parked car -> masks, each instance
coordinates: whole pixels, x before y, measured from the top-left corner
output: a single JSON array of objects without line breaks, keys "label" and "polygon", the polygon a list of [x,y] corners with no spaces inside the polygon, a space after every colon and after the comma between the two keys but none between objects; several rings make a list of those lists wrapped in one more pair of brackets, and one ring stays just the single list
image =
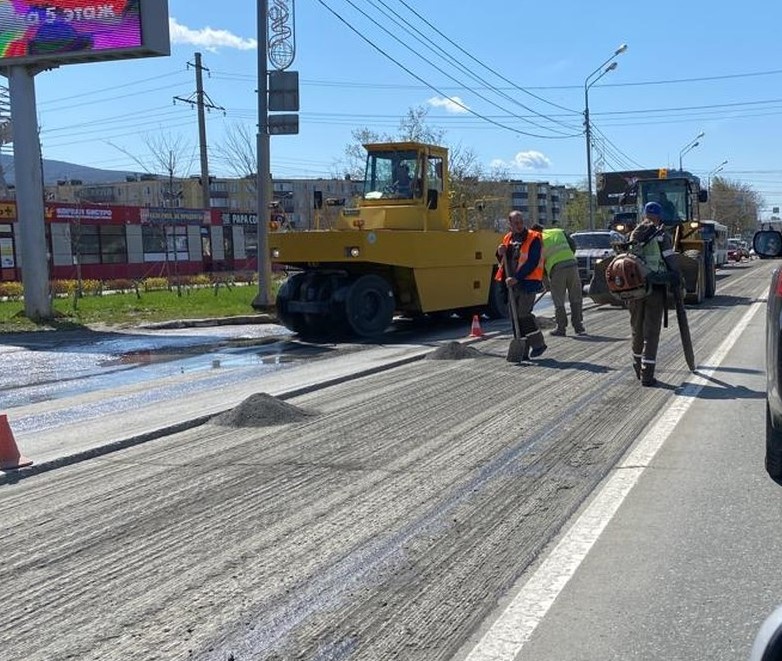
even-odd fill
[{"label": "parked car", "polygon": [[[766,320],[766,373],[767,377],[766,412],[766,445],[765,466],[770,477],[782,484],[782,325],[779,318],[782,313],[782,266],[772,272],[768,296]],[[763,230],[757,232],[753,238],[753,247],[758,255],[773,258],[782,256],[782,233],[775,230]]]},{"label": "parked car", "polygon": [[745,241],[736,238],[728,239],[728,248],[727,253],[728,261],[740,262],[744,259],[750,259],[749,247]]},{"label": "parked car", "polygon": [[580,231],[570,235],[577,247],[575,254],[578,265],[579,275],[583,286],[591,281],[594,270],[594,265],[601,260],[612,257],[615,253],[613,245],[617,243],[623,243],[627,240],[622,233],[611,230],[599,230],[595,231]]}]

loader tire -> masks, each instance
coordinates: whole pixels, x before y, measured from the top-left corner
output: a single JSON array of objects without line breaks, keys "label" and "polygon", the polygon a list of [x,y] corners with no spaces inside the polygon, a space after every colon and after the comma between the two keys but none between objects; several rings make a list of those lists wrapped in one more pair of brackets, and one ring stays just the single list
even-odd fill
[{"label": "loader tire", "polygon": [[705,297],[705,268],[703,254],[697,250],[688,250],[683,254],[698,263],[696,284],[694,292],[688,292],[685,299],[687,303],[701,304]]}]

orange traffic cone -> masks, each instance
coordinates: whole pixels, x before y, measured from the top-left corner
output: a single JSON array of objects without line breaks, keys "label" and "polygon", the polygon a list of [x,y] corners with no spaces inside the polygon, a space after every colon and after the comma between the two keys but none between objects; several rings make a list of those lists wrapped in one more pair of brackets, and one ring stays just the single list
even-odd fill
[{"label": "orange traffic cone", "polygon": [[0,417],[0,470],[9,470],[16,469],[31,465],[33,462],[20,453],[17,446],[6,415],[2,414]]},{"label": "orange traffic cone", "polygon": [[483,337],[484,335],[480,323],[479,314],[472,315],[473,316],[470,334],[469,337]]}]

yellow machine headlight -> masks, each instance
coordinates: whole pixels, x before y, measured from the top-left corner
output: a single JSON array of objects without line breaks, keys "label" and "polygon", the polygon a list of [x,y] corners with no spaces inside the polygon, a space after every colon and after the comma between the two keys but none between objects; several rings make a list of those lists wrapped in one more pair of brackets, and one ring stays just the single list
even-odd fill
[{"label": "yellow machine headlight", "polygon": [[277,248],[273,248],[271,251],[271,258],[276,259],[280,257],[280,250]]},{"label": "yellow machine headlight", "polygon": [[621,224],[617,225],[616,226],[616,231],[622,232],[625,230],[625,226]]},{"label": "yellow machine headlight", "polygon": [[358,247],[349,247],[348,252],[349,256],[353,258],[358,258],[360,255],[360,251]]},{"label": "yellow machine headlight", "polygon": [[697,221],[694,221],[690,222],[690,227],[693,229],[695,229],[699,227],[699,222]]}]

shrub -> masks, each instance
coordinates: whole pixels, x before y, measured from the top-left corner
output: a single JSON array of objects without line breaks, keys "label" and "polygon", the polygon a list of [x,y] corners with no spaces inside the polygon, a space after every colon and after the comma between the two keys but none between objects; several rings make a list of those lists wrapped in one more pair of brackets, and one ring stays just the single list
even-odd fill
[{"label": "shrub", "polygon": [[22,300],[24,291],[22,283],[18,282],[0,282],[0,298],[6,298],[10,300]]},{"label": "shrub", "polygon": [[102,294],[103,288],[103,282],[99,280],[90,279],[82,280],[82,293],[85,294],[97,296]]},{"label": "shrub", "polygon": [[249,285],[256,283],[258,279],[258,275],[257,271],[248,270],[244,271],[240,271],[235,274],[235,281],[245,283]]},{"label": "shrub", "polygon": [[51,288],[52,294],[56,296],[60,295],[71,295],[76,290],[77,282],[76,280],[53,280],[51,283]]},{"label": "shrub", "polygon": [[134,282],[129,279],[113,279],[105,282],[103,287],[107,290],[112,291],[123,292],[132,291],[135,289]]},{"label": "shrub", "polygon": [[169,284],[167,279],[162,277],[151,277],[145,278],[142,282],[142,286],[145,291],[149,291],[167,289],[169,288]]}]

